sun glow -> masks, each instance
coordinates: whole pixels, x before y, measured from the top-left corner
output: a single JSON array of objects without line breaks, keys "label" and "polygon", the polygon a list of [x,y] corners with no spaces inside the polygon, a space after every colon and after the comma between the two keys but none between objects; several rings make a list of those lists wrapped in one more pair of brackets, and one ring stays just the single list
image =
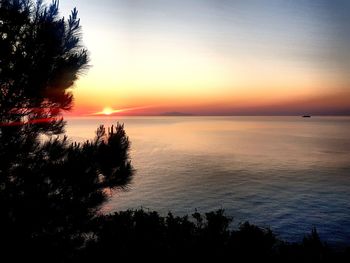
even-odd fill
[{"label": "sun glow", "polygon": [[110,107],[105,107],[101,110],[103,111],[96,112],[91,114],[94,115],[110,115],[121,112],[122,111],[124,110],[117,110]]},{"label": "sun glow", "polygon": [[106,115],[110,115],[114,112],[116,112],[111,108],[109,107],[105,107],[102,111],[103,114]]},{"label": "sun glow", "polygon": [[119,114],[127,112],[133,112],[144,109],[153,107],[151,106],[144,106],[140,107],[132,107],[120,109],[114,109],[111,107],[105,107],[100,111],[94,113],[90,113],[90,115],[105,115],[109,116],[110,115]]}]

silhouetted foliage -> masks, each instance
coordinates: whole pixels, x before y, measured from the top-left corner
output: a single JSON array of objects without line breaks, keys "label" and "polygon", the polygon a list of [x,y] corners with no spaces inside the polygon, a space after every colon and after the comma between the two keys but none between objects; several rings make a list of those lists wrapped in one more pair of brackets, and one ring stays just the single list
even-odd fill
[{"label": "silhouetted foliage", "polygon": [[[68,20],[58,17],[58,1],[54,1],[50,6],[43,6],[42,1],[20,0],[1,0],[0,5],[0,85],[1,92],[0,103],[1,107],[0,122],[4,125],[24,121],[37,124],[30,128],[43,133],[61,133],[63,127],[61,119],[54,120],[62,110],[70,109],[72,104],[72,94],[66,90],[72,86],[80,73],[86,68],[88,60],[87,50],[80,46],[80,22],[77,16],[77,9],[73,10]],[[51,120],[48,122],[38,120]]]},{"label": "silhouetted foliage", "polygon": [[231,218],[226,217],[223,210],[207,213],[203,215],[197,212],[193,214],[191,218],[187,216],[179,217],[170,213],[164,217],[153,211],[149,212],[142,210],[131,210],[118,212],[111,215],[102,215],[94,220],[94,235],[87,244],[86,248],[76,258],[85,262],[101,261],[116,262],[120,260],[127,260],[140,259],[144,261],[178,261],[191,259],[195,261],[211,259],[216,262],[226,261],[231,262],[346,262],[350,259],[348,251],[343,250],[333,250],[320,240],[315,229],[311,230],[311,235],[307,235],[302,243],[289,243],[279,240],[269,228],[263,228],[247,223],[240,224],[238,229],[234,230],[230,227]]},{"label": "silhouetted foliage", "polygon": [[63,134],[65,124],[61,116],[61,111],[71,109],[73,96],[68,90],[87,66],[88,60],[87,50],[81,46],[79,21],[76,8],[67,20],[58,17],[58,0],[47,6],[40,1],[22,0],[0,0],[0,194],[0,230],[1,252],[11,256],[14,261],[22,257],[37,261],[54,262],[66,261],[83,246],[87,236],[91,234],[90,223],[101,205],[108,197],[108,189],[123,187],[129,182],[132,171],[128,155],[129,141],[122,125],[118,124],[107,132],[103,126],[98,128],[95,139],[79,144],[70,142]]}]

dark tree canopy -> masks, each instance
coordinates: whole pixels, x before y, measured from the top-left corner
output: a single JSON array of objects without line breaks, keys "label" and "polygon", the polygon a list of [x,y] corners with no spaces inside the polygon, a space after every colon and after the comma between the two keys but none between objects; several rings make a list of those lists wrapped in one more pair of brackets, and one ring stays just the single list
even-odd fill
[{"label": "dark tree canopy", "polygon": [[[72,86],[80,73],[87,67],[88,57],[87,50],[80,45],[80,21],[77,16],[77,9],[73,10],[68,20],[58,17],[58,2],[54,1],[50,6],[44,6],[41,1],[36,2],[29,0],[0,0],[0,81],[1,95],[0,99],[1,111],[1,122],[9,125],[14,122],[34,122],[42,127],[41,132],[62,133],[63,123],[55,119],[61,111],[70,109],[72,105],[72,94],[66,90]],[[50,124],[44,121],[41,122],[37,120],[50,120]]]},{"label": "dark tree canopy", "polygon": [[73,10],[68,20],[59,17],[57,0],[47,7],[41,1],[25,0],[0,0],[0,189],[0,234],[1,252],[11,253],[15,256],[25,255],[46,262],[59,261],[72,255],[74,250],[82,246],[91,233],[90,222],[97,214],[98,209],[108,197],[107,190],[125,186],[131,178],[132,170],[128,154],[129,142],[122,125],[118,124],[107,132],[103,126],[99,127],[93,140],[82,143],[72,143],[63,133],[65,124],[61,115],[62,110],[69,110],[72,105],[72,95],[68,90],[87,66],[88,60],[87,50],[82,47],[80,37],[80,26],[76,8]]}]

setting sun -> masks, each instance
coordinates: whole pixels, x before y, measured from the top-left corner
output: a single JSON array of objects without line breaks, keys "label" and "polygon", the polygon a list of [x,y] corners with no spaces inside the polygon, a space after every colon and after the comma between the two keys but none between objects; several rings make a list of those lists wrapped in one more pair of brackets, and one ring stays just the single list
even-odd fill
[{"label": "setting sun", "polygon": [[106,115],[110,115],[115,111],[113,109],[109,107],[105,107],[102,112],[102,113]]},{"label": "setting sun", "polygon": [[91,114],[94,115],[111,115],[115,113],[120,113],[118,112],[124,111],[119,109],[117,110],[110,107],[105,107],[101,110],[103,111],[96,112]]}]

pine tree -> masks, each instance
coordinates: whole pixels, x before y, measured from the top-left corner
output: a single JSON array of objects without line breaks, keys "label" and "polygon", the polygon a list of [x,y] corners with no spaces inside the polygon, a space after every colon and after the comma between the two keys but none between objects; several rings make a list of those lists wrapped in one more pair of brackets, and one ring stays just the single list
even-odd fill
[{"label": "pine tree", "polygon": [[76,8],[72,11],[68,20],[59,17],[57,0],[47,6],[40,1],[24,0],[0,0],[0,189],[0,232],[1,250],[14,256],[24,256],[48,262],[66,260],[93,235],[89,226],[90,220],[95,217],[100,207],[108,199],[107,190],[125,186],[130,181],[133,171],[128,153],[129,141],[122,125],[118,124],[107,132],[103,126],[99,127],[95,139],[79,144],[70,142],[64,134],[65,123],[62,117],[62,111],[71,109],[73,97],[69,89],[88,66],[88,52],[81,44],[80,20]]}]

